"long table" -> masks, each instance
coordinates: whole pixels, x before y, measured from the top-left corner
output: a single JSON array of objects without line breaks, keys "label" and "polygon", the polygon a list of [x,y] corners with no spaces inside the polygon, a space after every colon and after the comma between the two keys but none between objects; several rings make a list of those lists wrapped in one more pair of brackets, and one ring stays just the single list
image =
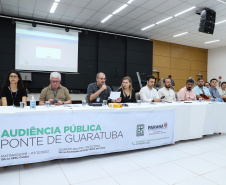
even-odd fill
[{"label": "long table", "polygon": [[209,134],[226,132],[226,125],[222,118],[226,109],[226,103],[197,102],[187,103],[176,103],[157,103],[153,104],[143,103],[141,105],[135,104],[131,104],[127,107],[120,108],[100,107],[94,107],[78,105],[54,106],[50,107],[38,106],[34,111],[28,107],[23,108],[9,107],[0,107],[0,122],[1,146],[0,150],[1,160],[0,166],[5,166],[29,163],[44,161],[62,158],[72,158],[106,153],[140,149],[164,145],[172,144],[176,141],[200,138]]}]

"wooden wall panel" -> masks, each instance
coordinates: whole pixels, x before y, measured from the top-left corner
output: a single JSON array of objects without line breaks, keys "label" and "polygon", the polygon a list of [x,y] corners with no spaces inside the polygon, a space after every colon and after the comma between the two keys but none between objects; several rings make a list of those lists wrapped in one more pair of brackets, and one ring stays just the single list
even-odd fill
[{"label": "wooden wall panel", "polygon": [[203,71],[207,71],[207,63],[206,62],[192,61],[191,62],[191,70],[201,71],[199,72]]},{"label": "wooden wall panel", "polygon": [[199,73],[201,73],[201,75],[206,81],[207,77],[207,66],[208,50],[204,49],[187,46],[176,44],[159,41],[153,40],[153,69],[157,69],[157,72],[159,72],[159,76],[160,78],[164,78],[168,77],[168,75],[172,74],[172,78],[175,82],[175,90],[176,92],[180,90],[181,88],[185,86],[186,81],[189,77],[193,77],[196,81],[200,76]]},{"label": "wooden wall panel", "polygon": [[185,59],[171,58],[171,68],[178,69],[183,69],[190,70],[190,64],[191,66],[190,61],[191,60]]},{"label": "wooden wall panel", "polygon": [[170,57],[161,56],[155,55],[153,55],[153,59],[154,63],[153,61],[153,66],[161,67],[166,68],[170,68]]},{"label": "wooden wall panel", "polygon": [[190,50],[185,50],[187,49],[181,48],[171,47],[171,57],[175,58],[190,59]]},{"label": "wooden wall panel", "polygon": [[170,45],[169,43],[157,41],[158,42],[153,42],[153,55],[165,56],[170,57]]},{"label": "wooden wall panel", "polygon": [[201,51],[196,51],[192,50],[190,51],[191,55],[190,57],[192,61],[193,60],[207,62],[207,60],[206,55],[207,57],[206,53],[205,53]]}]

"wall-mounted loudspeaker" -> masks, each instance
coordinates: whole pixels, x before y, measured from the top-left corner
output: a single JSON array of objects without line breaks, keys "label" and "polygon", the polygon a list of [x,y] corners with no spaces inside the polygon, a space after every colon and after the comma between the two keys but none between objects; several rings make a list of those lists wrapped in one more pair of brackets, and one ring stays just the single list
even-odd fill
[{"label": "wall-mounted loudspeaker", "polygon": [[216,12],[210,9],[206,8],[206,9],[201,10],[195,13],[202,15],[201,16],[199,28],[199,32],[201,32],[209,34],[213,34],[215,26],[216,14]]}]

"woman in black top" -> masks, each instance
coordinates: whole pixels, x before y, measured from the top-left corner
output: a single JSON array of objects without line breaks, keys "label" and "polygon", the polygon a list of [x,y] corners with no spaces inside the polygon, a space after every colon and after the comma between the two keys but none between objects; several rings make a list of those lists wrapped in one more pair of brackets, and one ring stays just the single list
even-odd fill
[{"label": "woman in black top", "polygon": [[24,88],[20,73],[18,71],[14,70],[7,75],[7,78],[1,90],[1,96],[2,106],[8,106],[13,105],[18,106],[21,104],[18,102],[24,102],[26,106],[27,105],[26,101],[26,95],[27,97],[26,91]]},{"label": "woman in black top", "polygon": [[134,88],[133,90],[132,85],[132,81],[130,77],[128,76],[127,76],[122,79],[122,83],[119,89],[118,88],[118,92],[121,92],[120,98],[117,99],[116,102],[127,103],[137,102],[136,101]]}]

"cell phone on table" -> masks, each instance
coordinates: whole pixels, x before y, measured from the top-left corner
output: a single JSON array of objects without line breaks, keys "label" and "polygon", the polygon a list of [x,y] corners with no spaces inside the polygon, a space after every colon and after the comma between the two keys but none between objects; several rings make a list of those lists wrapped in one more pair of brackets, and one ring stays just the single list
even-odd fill
[{"label": "cell phone on table", "polygon": [[55,98],[53,102],[53,104],[58,102],[60,100],[56,98]]}]

